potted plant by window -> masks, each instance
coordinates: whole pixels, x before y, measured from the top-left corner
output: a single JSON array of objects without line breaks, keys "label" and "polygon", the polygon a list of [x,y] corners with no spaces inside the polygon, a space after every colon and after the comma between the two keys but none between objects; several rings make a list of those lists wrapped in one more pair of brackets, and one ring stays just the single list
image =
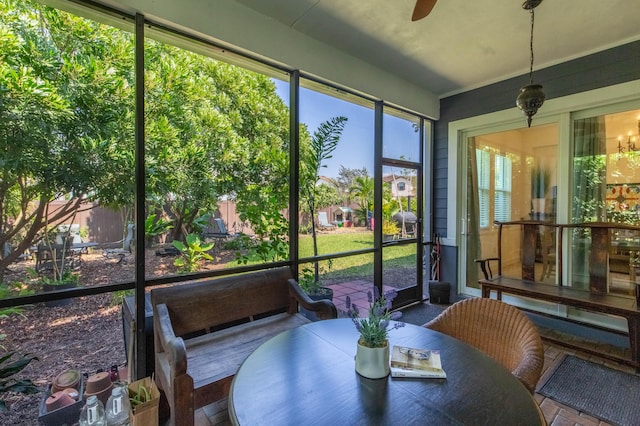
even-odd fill
[{"label": "potted plant by window", "polygon": [[[333,301],[333,289],[330,288],[323,285],[321,281],[316,275],[312,269],[304,267],[299,278],[299,283],[302,290],[314,301],[321,300],[326,300]],[[311,320],[317,320],[316,314],[301,307],[301,313]]]},{"label": "potted plant by window", "polygon": [[[45,293],[74,288],[78,286],[78,281],[79,277],[78,274],[72,272],[68,269],[67,269],[61,274],[55,274],[53,278],[50,278],[46,276],[40,276],[37,278],[42,287],[43,292]],[[68,305],[72,299],[68,298],[66,299],[54,300],[45,302],[45,305],[49,307],[62,306]]]},{"label": "potted plant by window", "polygon": [[396,290],[391,290],[379,297],[378,288],[374,287],[375,298],[368,291],[369,306],[368,317],[361,319],[358,306],[352,303],[350,297],[346,297],[347,310],[346,315],[351,318],[360,335],[357,345],[357,351],[355,361],[355,369],[360,375],[372,379],[385,378],[390,373],[389,360],[389,349],[388,334],[389,330],[404,327],[405,323],[399,322],[390,323],[401,317],[401,312],[391,312],[392,301],[397,295]]},{"label": "potted plant by window", "polygon": [[385,219],[382,224],[383,241],[390,241],[401,231],[397,225],[393,220]]}]

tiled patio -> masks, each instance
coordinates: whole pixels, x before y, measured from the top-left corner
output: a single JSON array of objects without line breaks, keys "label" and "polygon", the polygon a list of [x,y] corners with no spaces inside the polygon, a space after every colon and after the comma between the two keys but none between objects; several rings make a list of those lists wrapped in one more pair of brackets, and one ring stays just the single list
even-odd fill
[{"label": "tiled patio", "polygon": [[[349,296],[351,300],[351,303],[357,306],[361,316],[365,316],[368,314],[369,302],[369,291],[373,296],[373,283],[363,280],[354,280],[348,282],[326,286],[333,290],[333,302],[339,311],[344,311],[347,309],[346,302],[346,297]],[[383,286],[383,293],[394,289],[393,287],[387,286]]]}]

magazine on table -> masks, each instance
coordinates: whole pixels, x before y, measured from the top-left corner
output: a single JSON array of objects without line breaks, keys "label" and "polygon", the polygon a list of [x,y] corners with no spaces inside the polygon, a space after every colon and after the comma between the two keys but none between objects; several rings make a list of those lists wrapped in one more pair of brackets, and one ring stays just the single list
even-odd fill
[{"label": "magazine on table", "polygon": [[395,345],[392,349],[390,364],[392,377],[438,378],[446,378],[446,374],[442,367],[440,354],[439,350],[419,349]]}]

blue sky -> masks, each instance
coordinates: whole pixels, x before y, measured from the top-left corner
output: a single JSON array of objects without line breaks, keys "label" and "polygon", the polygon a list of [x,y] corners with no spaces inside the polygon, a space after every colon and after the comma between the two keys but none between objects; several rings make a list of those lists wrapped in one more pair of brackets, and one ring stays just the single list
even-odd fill
[{"label": "blue sky", "polygon": [[[339,144],[333,154],[333,158],[325,161],[321,174],[331,177],[337,177],[340,166],[355,169],[366,168],[370,176],[373,176],[374,158],[373,154],[374,132],[374,114],[373,105],[368,108],[345,101],[301,87],[300,92],[300,120],[308,126],[310,132],[313,133],[321,123],[333,117],[344,116],[348,118]],[[417,161],[419,141],[418,135],[414,130],[409,121],[385,114],[383,125],[384,155],[393,158],[399,158],[402,154],[406,158]],[[277,94],[289,105],[289,83],[274,79]]]}]

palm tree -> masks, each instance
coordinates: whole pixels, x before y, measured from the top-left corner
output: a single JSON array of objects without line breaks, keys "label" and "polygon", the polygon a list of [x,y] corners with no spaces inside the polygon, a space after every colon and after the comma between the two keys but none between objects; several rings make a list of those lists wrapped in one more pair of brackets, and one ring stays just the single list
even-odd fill
[{"label": "palm tree", "polygon": [[[327,166],[323,164],[324,160],[332,158],[332,153],[336,148],[347,120],[346,117],[338,116],[321,123],[311,138],[310,143],[311,147],[309,155],[300,171],[300,179],[301,193],[311,216],[312,236],[313,240],[314,256],[318,256],[315,219],[317,204],[318,188],[316,184],[320,178],[320,169]],[[319,278],[318,263],[315,261],[315,278],[317,282]]]},{"label": "palm tree", "polygon": [[367,176],[355,177],[352,187],[350,189],[350,194],[356,198],[360,206],[360,211],[364,211],[364,220],[368,225],[369,211],[373,209],[374,189],[374,178]]}]

